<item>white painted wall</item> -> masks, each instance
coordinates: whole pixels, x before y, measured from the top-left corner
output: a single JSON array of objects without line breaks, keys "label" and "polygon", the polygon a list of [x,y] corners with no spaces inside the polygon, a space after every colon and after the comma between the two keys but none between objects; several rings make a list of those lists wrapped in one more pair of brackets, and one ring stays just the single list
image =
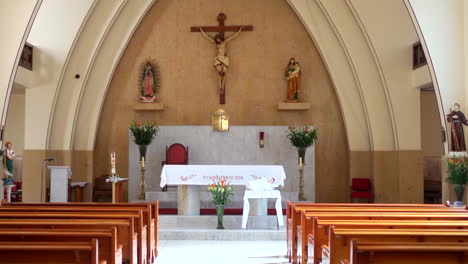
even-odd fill
[{"label": "white painted wall", "polygon": [[[0,1],[0,58],[0,109],[3,113],[3,117],[6,118],[6,107],[8,104],[8,90],[12,87],[17,67],[17,63],[16,61],[22,50],[23,44],[27,36],[30,23],[34,20],[35,11],[39,8],[41,1],[39,0],[19,0],[15,1]],[[2,118],[2,122],[6,120]]]},{"label": "white painted wall", "polygon": [[61,77],[62,69],[67,58],[70,48],[87,13],[92,6],[94,0],[47,0],[42,4],[28,38],[28,42],[34,46],[34,66],[32,78],[32,87],[26,90],[26,118],[25,149],[45,149],[48,126],[55,95],[58,84]]},{"label": "white painted wall", "polygon": [[465,87],[466,79],[465,75],[466,71],[465,28],[464,29],[465,18],[464,20],[465,13],[464,0],[408,0],[410,5],[410,9],[414,14],[420,29],[423,37],[422,42],[425,42],[429,54],[426,54],[434,69],[433,76],[436,88],[440,92],[439,103],[439,107],[443,108],[441,115],[448,113],[454,102],[459,102],[465,112],[467,109]]},{"label": "white painted wall", "polygon": [[[165,148],[174,143],[179,143],[189,146],[189,164],[216,165],[283,165],[287,176],[283,192],[298,192],[298,184],[299,180],[297,150],[291,144],[287,136],[287,126],[231,126],[229,132],[214,132],[210,126],[161,126],[158,135],[152,145],[148,146],[146,168],[146,178],[150,187],[147,191],[160,191],[160,175],[162,168],[161,163],[165,158]],[[129,138],[129,201],[136,200],[139,194],[140,172],[139,153],[138,146]],[[315,156],[314,145],[306,151],[304,174],[304,189],[307,200],[315,201]],[[265,132],[265,148],[259,148],[259,131]]]}]

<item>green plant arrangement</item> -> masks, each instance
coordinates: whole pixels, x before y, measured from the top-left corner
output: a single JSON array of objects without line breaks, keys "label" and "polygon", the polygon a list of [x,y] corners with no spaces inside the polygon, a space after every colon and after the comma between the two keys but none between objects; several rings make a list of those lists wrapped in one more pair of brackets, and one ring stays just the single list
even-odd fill
[{"label": "green plant arrangement", "polygon": [[288,127],[288,133],[287,137],[288,137],[292,145],[296,147],[298,152],[299,174],[299,198],[300,202],[305,200],[304,191],[304,178],[303,174],[304,170],[303,166],[305,163],[305,156],[307,148],[314,144],[318,137],[318,130],[314,128],[312,129],[307,125],[303,126],[292,126]]},{"label": "green plant arrangement", "polygon": [[304,126],[290,126],[288,129],[288,133],[287,137],[289,138],[292,145],[296,147],[310,147],[315,142],[318,137],[318,130],[314,128],[315,129],[311,129],[310,126],[306,125]]},{"label": "green plant arrangement", "polygon": [[453,185],[457,201],[456,200],[455,205],[462,205],[462,203],[465,191],[466,184],[468,183],[468,159],[462,158],[455,160],[450,158],[447,162],[448,169],[449,175],[446,180],[448,183]]},{"label": "green plant arrangement", "polygon": [[159,130],[159,128],[156,122],[138,123],[133,121],[130,125],[130,130],[132,134],[135,144],[140,145],[149,145],[156,136]]},{"label": "green plant arrangement", "polygon": [[222,180],[218,182],[214,182],[213,184],[209,185],[208,189],[211,194],[216,207],[217,214],[218,220],[218,224],[217,229],[224,229],[223,222],[224,210],[224,206],[229,202],[229,198],[233,191],[233,188],[227,183],[223,180]]},{"label": "green plant arrangement", "polygon": [[138,145],[140,153],[140,161],[142,157],[146,158],[146,153],[147,147],[153,140],[156,136],[159,130],[158,126],[155,122],[139,123],[132,121],[129,127],[133,138],[134,143]]}]

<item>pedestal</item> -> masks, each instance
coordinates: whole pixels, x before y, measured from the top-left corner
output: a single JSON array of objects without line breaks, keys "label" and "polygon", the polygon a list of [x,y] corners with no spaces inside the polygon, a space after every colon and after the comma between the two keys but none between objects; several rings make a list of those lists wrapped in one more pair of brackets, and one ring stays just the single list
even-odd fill
[{"label": "pedestal", "polygon": [[130,179],[126,178],[120,178],[118,182],[114,184],[112,183],[110,183],[114,186],[113,189],[113,195],[115,199],[115,203],[122,203],[123,201],[123,183],[128,181]]},{"label": "pedestal", "polygon": [[178,215],[191,216],[195,216],[200,215],[200,186],[194,185],[178,185]]},{"label": "pedestal", "polygon": [[70,167],[66,166],[51,166],[47,167],[51,170],[50,191],[50,202],[55,203],[60,203],[60,202],[64,203],[68,202],[68,186],[69,180],[68,180],[72,173],[71,172]]},{"label": "pedestal", "polygon": [[260,199],[250,199],[250,207],[249,216],[262,216],[267,215],[268,205],[268,199],[266,198],[262,198]]},{"label": "pedestal", "polygon": [[75,194],[75,202],[83,202],[84,200],[84,189],[88,184],[88,182],[71,182],[71,184],[70,184],[74,194]]}]

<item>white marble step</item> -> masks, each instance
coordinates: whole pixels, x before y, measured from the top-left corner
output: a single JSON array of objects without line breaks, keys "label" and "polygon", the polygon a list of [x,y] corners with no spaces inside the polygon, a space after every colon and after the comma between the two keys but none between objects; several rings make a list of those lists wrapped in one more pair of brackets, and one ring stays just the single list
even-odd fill
[{"label": "white marble step", "polygon": [[[212,228],[217,226],[217,215],[188,216],[168,215],[161,215],[159,218],[159,226],[161,229],[178,228],[186,228],[190,229],[197,228]],[[254,229],[277,230],[277,217],[273,215],[269,215],[265,216],[249,216],[247,229]],[[228,229],[240,229],[241,227],[242,215],[225,215],[223,219],[224,227]],[[285,216],[283,216],[283,222],[286,222]],[[279,229],[281,230],[285,230],[284,226]]]},{"label": "white marble step", "polygon": [[286,241],[286,234],[285,230],[256,230],[250,229],[246,230],[236,229],[232,229],[216,230],[216,224],[213,228],[199,229],[180,228],[160,229],[159,232],[159,240],[206,240],[229,241]]},{"label": "white marble step", "polygon": [[239,241],[249,241],[253,240],[257,241],[266,240],[286,240],[285,226],[278,228],[276,216],[249,216],[247,229],[241,229],[242,216],[237,216],[227,215],[223,217],[224,230],[217,230],[217,215],[189,216],[161,215],[159,219],[159,238],[162,240],[216,240]]}]

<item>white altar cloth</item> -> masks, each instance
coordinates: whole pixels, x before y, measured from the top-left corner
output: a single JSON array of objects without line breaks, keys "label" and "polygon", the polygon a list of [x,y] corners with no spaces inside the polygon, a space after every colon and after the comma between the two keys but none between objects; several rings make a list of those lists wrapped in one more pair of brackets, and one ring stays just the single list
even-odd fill
[{"label": "white altar cloth", "polygon": [[284,186],[284,180],[286,179],[286,175],[283,166],[277,165],[164,165],[161,174],[160,186],[163,187],[166,185],[208,185],[216,181],[224,180],[232,185],[247,185],[250,181],[260,179],[265,176],[267,180],[274,178],[275,180],[272,185],[273,187]]}]

